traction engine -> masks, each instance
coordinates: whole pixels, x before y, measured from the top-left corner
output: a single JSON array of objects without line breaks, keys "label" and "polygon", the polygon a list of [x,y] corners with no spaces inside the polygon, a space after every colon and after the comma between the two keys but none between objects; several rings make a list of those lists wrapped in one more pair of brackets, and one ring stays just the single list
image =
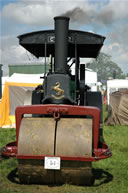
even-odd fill
[{"label": "traction engine", "polygon": [[[45,57],[45,72],[43,77],[43,84],[37,87],[33,92],[31,98],[31,105],[20,106],[16,108],[16,142],[8,143],[2,150],[2,155],[11,157],[16,156],[18,160],[18,174],[21,183],[57,184],[70,183],[80,185],[91,185],[94,181],[92,170],[92,162],[110,157],[112,154],[110,150],[103,140],[102,127],[103,121],[102,112],[102,97],[100,92],[91,92],[89,86],[85,84],[85,64],[80,64],[80,58],[95,58],[97,57],[105,39],[105,37],[92,33],[74,30],[69,30],[69,17],[55,17],[55,30],[48,30],[29,33],[18,36],[19,40],[19,44],[31,53],[38,58],[41,57]],[[46,63],[46,58],[50,56],[49,66]],[[72,73],[72,68],[74,65],[74,73]]]}]

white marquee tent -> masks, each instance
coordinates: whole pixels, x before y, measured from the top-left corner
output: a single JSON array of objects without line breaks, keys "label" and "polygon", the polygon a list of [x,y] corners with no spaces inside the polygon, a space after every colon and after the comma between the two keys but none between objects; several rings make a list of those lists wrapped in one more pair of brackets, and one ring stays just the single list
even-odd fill
[{"label": "white marquee tent", "polygon": [[128,80],[124,79],[114,79],[112,80],[108,80],[107,83],[107,103],[109,106],[110,102],[110,95],[111,93],[119,90],[120,89],[128,89]]},{"label": "white marquee tent", "polygon": [[27,96],[29,91],[32,92],[40,83],[41,85],[43,81],[44,80],[39,78],[44,75],[42,74],[22,74],[14,73],[12,76],[7,79],[6,79],[3,92],[1,101],[0,106],[0,127],[4,127],[5,126],[7,127],[15,123],[15,115],[14,117],[16,107],[21,105],[25,105],[25,99]]}]

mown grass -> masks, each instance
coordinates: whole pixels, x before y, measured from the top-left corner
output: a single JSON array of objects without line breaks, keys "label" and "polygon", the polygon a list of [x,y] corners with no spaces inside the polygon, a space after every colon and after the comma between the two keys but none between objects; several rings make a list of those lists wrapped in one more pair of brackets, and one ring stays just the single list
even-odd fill
[{"label": "mown grass", "polygon": [[[97,162],[93,163],[93,169],[94,175],[96,179],[94,185],[90,187],[78,186],[70,185],[66,184],[59,186],[52,186],[52,187],[44,185],[21,185],[19,182],[17,171],[17,160],[13,158],[8,159],[0,161],[0,193],[17,193],[15,192],[22,193],[58,193],[75,193],[73,192],[82,193],[128,193],[128,127],[126,126],[104,126],[104,138],[106,143],[109,144],[110,149],[111,149],[113,154],[111,158]],[[7,143],[15,140],[15,129],[2,129],[1,127],[0,132],[0,148]]]}]

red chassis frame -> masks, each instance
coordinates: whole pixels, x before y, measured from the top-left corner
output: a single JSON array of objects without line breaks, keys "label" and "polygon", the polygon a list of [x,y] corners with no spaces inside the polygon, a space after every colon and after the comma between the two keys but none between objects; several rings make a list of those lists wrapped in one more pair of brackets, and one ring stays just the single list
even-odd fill
[{"label": "red chassis frame", "polygon": [[[59,119],[61,116],[62,115],[67,115],[74,116],[76,115],[81,116],[85,115],[94,117],[93,118],[93,156],[89,157],[68,157],[62,156],[60,155],[61,160],[68,160],[81,161],[85,161],[90,162],[108,158],[109,156],[110,158],[112,154],[110,150],[106,144],[102,142],[102,146],[100,149],[98,146],[99,135],[100,111],[98,108],[94,107],[79,106],[67,105],[54,105],[51,104],[47,105],[34,105],[17,107],[16,110],[16,142],[13,142],[8,144],[3,148],[2,149],[2,155],[10,157],[15,157],[15,156],[19,159],[44,159],[44,158],[46,155],[20,155],[17,153],[17,149],[19,133],[20,126],[22,118],[24,114],[33,114],[52,115],[55,119]],[[47,155],[48,156],[50,157],[50,155]],[[53,155],[51,156],[52,158],[53,156]]]}]

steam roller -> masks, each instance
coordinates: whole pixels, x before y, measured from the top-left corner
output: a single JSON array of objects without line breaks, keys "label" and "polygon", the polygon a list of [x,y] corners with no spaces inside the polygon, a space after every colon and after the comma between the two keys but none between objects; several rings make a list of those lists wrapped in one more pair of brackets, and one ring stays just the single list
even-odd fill
[{"label": "steam roller", "polygon": [[[85,69],[85,64],[80,64],[80,58],[96,58],[103,44],[105,37],[92,33],[74,30],[69,30],[69,18],[67,17],[60,16],[54,18],[55,24],[55,29],[29,33],[18,36],[20,45],[22,46],[32,54],[38,58],[41,57],[45,57],[45,69],[42,84],[37,87],[28,98],[24,106],[20,106],[16,108],[16,141],[8,144],[2,148],[2,155],[11,157],[16,156],[18,160],[18,174],[21,183],[28,184],[59,184],[68,183],[78,185],[92,185],[95,181],[92,171],[92,162],[111,157],[112,154],[109,148],[104,142],[102,128],[102,97],[100,92],[95,91],[91,91],[90,87],[86,84]],[[49,61],[47,62],[48,57]]]}]

